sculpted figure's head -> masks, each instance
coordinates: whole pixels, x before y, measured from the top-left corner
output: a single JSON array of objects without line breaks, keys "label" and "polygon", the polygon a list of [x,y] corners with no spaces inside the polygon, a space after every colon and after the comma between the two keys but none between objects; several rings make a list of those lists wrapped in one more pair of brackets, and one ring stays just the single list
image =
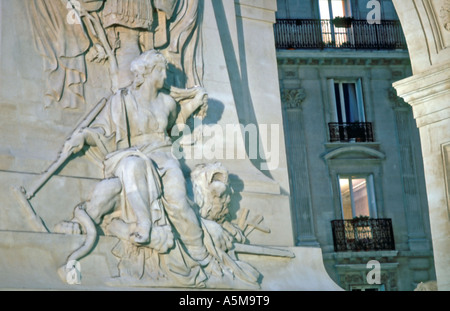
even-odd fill
[{"label": "sculpted figure's head", "polygon": [[202,218],[215,221],[219,223],[223,222],[229,213],[228,206],[230,202],[232,190],[229,186],[228,179],[228,170],[219,163],[214,163],[212,164],[200,164],[191,172],[191,178],[193,186],[195,203],[199,206],[200,210],[199,211]]},{"label": "sculpted figure's head", "polygon": [[157,50],[150,50],[143,53],[131,63],[131,72],[135,75],[134,82],[134,86],[137,90],[148,78],[153,84],[154,82],[156,89],[161,89],[164,85],[166,77],[167,61],[165,57]]}]

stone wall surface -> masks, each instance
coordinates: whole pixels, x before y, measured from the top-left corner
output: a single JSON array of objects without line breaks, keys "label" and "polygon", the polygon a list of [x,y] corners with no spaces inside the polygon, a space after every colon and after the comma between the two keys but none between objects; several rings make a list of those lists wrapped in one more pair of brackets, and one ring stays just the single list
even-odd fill
[{"label": "stone wall surface", "polygon": [[[110,0],[61,2],[0,0],[0,157],[1,209],[0,227],[2,238],[0,271],[2,288],[65,289],[76,283],[85,289],[195,287],[238,289],[247,288],[272,290],[297,289],[338,290],[323,268],[320,248],[295,248],[293,234],[281,108],[273,33],[276,1],[227,1],[195,0],[156,2],[139,0],[139,6],[150,9],[134,20],[124,16],[136,13],[131,6],[120,10]],[[160,128],[177,113],[176,125],[192,130],[185,135],[196,143],[183,144],[183,157],[172,160],[173,150],[164,149],[167,133]],[[225,130],[230,125],[250,129],[250,142],[241,129],[227,136]],[[216,157],[204,156],[212,144]],[[251,152],[256,142],[256,156]],[[144,133],[149,141],[142,141]]]}]

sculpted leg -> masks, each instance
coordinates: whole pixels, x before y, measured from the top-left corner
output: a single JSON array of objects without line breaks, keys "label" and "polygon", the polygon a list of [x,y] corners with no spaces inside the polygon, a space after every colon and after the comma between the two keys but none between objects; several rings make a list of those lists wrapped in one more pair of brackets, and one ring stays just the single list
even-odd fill
[{"label": "sculpted leg", "polygon": [[183,173],[178,166],[171,166],[166,172],[163,177],[164,191],[164,197],[167,203],[166,210],[168,217],[173,225],[190,254],[196,261],[202,262],[207,258],[208,254],[203,243],[203,233],[197,215],[187,200],[186,187]]},{"label": "sculpted leg", "polygon": [[102,220],[103,216],[112,211],[116,205],[119,199],[119,194],[122,190],[122,186],[118,178],[112,178],[103,180],[97,184],[92,193],[90,200],[86,202],[86,211],[96,224],[99,224]]},{"label": "sculpted leg", "polygon": [[[86,202],[82,202],[79,206],[83,206],[89,216],[96,224],[101,224],[103,216],[111,212],[115,207],[119,199],[119,194],[122,189],[121,183],[118,178],[113,178],[111,179],[106,179],[99,182],[92,191],[90,199]],[[82,232],[79,221],[75,217],[69,221],[63,221],[57,224],[54,229],[55,232],[67,234],[81,234]]]},{"label": "sculpted leg", "polygon": [[135,215],[128,215],[136,219],[129,219],[135,221],[136,225],[135,231],[131,233],[130,239],[133,243],[140,244],[148,243],[150,239],[151,219],[149,207],[150,207],[150,200],[148,187],[147,170],[146,164],[144,160],[136,156],[130,156],[122,160],[116,172],[117,176],[122,180],[123,188],[128,205],[134,214]]}]

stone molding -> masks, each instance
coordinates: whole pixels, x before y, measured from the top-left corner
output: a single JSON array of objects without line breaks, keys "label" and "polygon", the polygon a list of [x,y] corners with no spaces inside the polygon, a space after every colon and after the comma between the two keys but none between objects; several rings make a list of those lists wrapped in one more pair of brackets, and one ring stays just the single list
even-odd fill
[{"label": "stone molding", "polygon": [[294,50],[278,50],[277,53],[278,65],[291,65],[314,66],[393,66],[410,66],[409,56],[407,51],[376,52],[348,51],[316,51]]},{"label": "stone molding", "polygon": [[381,152],[368,147],[351,145],[353,146],[351,146],[341,147],[333,150],[324,155],[323,157],[326,161],[331,160],[335,158],[337,158],[341,155],[351,153],[359,153],[364,154],[367,158],[371,159],[384,160],[386,156],[385,155],[385,154]]},{"label": "stone molding", "polygon": [[443,162],[444,170],[444,176],[446,189],[447,199],[447,209],[449,218],[450,220],[450,142],[442,145],[442,150],[441,150]]},{"label": "stone molding", "polygon": [[440,97],[445,98],[450,97],[450,64],[434,68],[430,70],[396,82],[392,84],[400,97],[413,107],[414,116],[417,121],[417,126],[419,127],[450,118],[450,108],[446,100],[439,101],[435,100]]}]

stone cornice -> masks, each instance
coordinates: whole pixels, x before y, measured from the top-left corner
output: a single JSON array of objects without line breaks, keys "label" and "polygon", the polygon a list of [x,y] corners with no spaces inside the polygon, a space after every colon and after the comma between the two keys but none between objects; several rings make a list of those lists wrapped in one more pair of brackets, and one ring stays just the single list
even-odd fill
[{"label": "stone cornice", "polygon": [[413,107],[414,116],[419,127],[445,119],[450,118],[450,107],[449,103],[450,97],[450,63],[444,66],[440,66],[430,70],[396,82],[393,85],[397,91],[397,94]]},{"label": "stone cornice", "polygon": [[410,65],[409,55],[407,51],[353,51],[355,50],[346,51],[337,49],[333,50],[302,50],[277,50],[277,57],[278,65],[287,65],[334,66],[372,66],[383,65],[387,66],[392,65]]},{"label": "stone cornice", "polygon": [[362,155],[361,158],[363,159],[365,158],[370,159],[383,160],[386,158],[385,154],[379,151],[365,146],[349,144],[348,146],[338,148],[331,151],[325,154],[323,157],[326,161],[332,160],[339,157],[340,156],[346,154],[351,154],[358,153]]}]

